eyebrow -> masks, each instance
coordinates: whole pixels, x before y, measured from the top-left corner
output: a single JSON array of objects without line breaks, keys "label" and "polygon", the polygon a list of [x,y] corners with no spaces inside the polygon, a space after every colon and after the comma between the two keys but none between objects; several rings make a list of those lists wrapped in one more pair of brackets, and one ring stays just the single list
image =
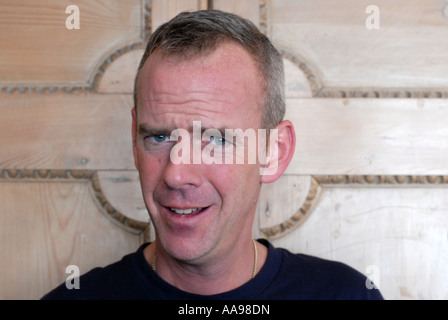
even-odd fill
[{"label": "eyebrow", "polygon": [[172,131],[172,130],[167,129],[163,128],[154,128],[148,125],[144,124],[140,124],[138,127],[138,132],[140,136],[150,136],[165,135],[170,136]]},{"label": "eyebrow", "polygon": [[[163,135],[170,136],[172,132],[179,128],[155,128],[146,124],[139,124],[138,128],[138,132],[140,136],[152,136]],[[206,130],[215,130],[219,132],[220,132],[222,137],[225,137],[225,128],[205,127],[201,124],[201,136],[203,135]],[[186,129],[189,132],[193,132],[193,124]]]}]

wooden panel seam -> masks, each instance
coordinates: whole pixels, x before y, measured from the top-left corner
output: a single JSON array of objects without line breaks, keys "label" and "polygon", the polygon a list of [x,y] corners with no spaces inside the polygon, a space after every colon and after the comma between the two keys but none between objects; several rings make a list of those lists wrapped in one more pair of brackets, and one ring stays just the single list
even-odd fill
[{"label": "wooden panel seam", "polygon": [[311,213],[317,202],[320,194],[323,187],[356,187],[360,188],[373,187],[399,187],[403,188],[410,187],[448,187],[448,176],[436,176],[432,175],[422,176],[384,175],[315,175],[311,177],[311,184],[304,202],[300,208],[289,218],[282,222],[271,227],[261,228],[261,234],[268,239],[274,239],[279,238],[291,232],[300,226]]},{"label": "wooden panel seam", "polygon": [[116,50],[106,57],[104,61],[97,66],[96,70],[92,74],[87,86],[65,86],[49,85],[31,86],[33,85],[25,86],[8,86],[0,87],[0,94],[5,93],[7,94],[20,93],[24,94],[29,93],[35,93],[40,94],[47,93],[51,94],[56,93],[97,93],[100,82],[107,68],[117,59],[128,52],[145,48],[147,40],[148,40],[152,31],[152,20],[151,16],[152,8],[152,0],[143,0],[144,27],[142,31],[142,39],[139,41],[125,46]]},{"label": "wooden panel seam", "polygon": [[[305,75],[309,83],[312,90],[313,98],[448,98],[448,88],[430,88],[426,89],[412,88],[340,88],[324,87],[319,75],[319,71],[313,67],[297,54],[291,52],[285,48],[278,48],[282,55],[296,65]],[[89,86],[12,86],[0,87],[0,94],[5,93],[59,93],[63,92],[68,93],[97,93],[100,81],[106,70],[117,58],[130,51],[144,48],[147,41],[152,31],[152,0],[144,0],[143,4],[144,10],[144,30],[142,30],[142,41],[136,42],[121,48],[112,53],[98,66],[97,71],[93,73]],[[269,24],[268,11],[268,0],[259,0],[259,15],[260,19],[259,28],[264,34],[268,33]],[[213,8],[213,2],[208,1],[209,10]]]},{"label": "wooden panel seam", "polygon": [[318,68],[312,66],[299,55],[284,48],[280,48],[278,49],[284,58],[290,61],[303,72],[309,83],[312,93],[312,98],[395,98],[448,98],[448,88],[443,88],[417,89],[411,88],[338,88],[324,87]]},{"label": "wooden panel seam", "polygon": [[143,233],[143,239],[145,243],[150,240],[150,227],[149,223],[138,221],[128,217],[113,207],[104,194],[101,187],[98,176],[98,171],[94,170],[60,170],[38,169],[26,169],[22,170],[14,169],[4,169],[0,171],[0,182],[21,182],[25,181],[30,182],[36,181],[39,182],[43,181],[54,182],[65,182],[76,181],[80,182],[84,181],[89,183],[93,199],[101,211],[103,213],[119,226],[132,233]]},{"label": "wooden panel seam", "polygon": [[[389,88],[385,87],[381,88],[365,88],[343,87],[324,87],[320,73],[317,67],[310,64],[298,54],[293,52],[287,48],[276,47],[284,58],[289,60],[299,68],[305,75],[312,90],[312,97],[315,98],[448,98],[448,88]],[[266,35],[268,35],[269,25],[269,0],[259,0],[260,5],[259,10],[260,23],[259,28]]]}]

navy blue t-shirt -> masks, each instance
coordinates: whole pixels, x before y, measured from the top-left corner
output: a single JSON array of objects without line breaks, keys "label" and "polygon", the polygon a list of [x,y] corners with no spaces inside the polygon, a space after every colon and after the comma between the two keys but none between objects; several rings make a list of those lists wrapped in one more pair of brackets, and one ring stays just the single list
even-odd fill
[{"label": "navy blue t-shirt", "polygon": [[144,244],[134,253],[125,256],[119,261],[103,268],[95,268],[80,277],[79,289],[67,289],[65,282],[41,299],[112,299],[116,300],[121,299],[206,300],[282,300],[301,299],[312,300],[323,299],[327,300],[340,299],[383,299],[378,289],[368,289],[366,285],[366,277],[359,272],[342,263],[322,259],[302,254],[294,254],[285,249],[275,248],[267,240],[257,240],[269,248],[267,259],[263,267],[254,279],[233,290],[219,294],[206,296],[189,293],[178,289],[165,281],[155,273],[145,259],[142,251],[149,243]]}]

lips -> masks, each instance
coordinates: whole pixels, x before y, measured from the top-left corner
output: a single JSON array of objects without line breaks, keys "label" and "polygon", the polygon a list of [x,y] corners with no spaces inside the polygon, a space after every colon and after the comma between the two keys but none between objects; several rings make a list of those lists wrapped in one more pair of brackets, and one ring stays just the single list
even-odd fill
[{"label": "lips", "polygon": [[202,210],[202,208],[195,208],[185,209],[169,208],[171,211],[177,214],[182,215],[188,215],[193,214],[198,212],[196,211]]},{"label": "lips", "polygon": [[184,209],[172,207],[168,207],[169,210],[177,215],[193,215],[198,214],[208,208],[206,207],[188,208],[182,208]]}]

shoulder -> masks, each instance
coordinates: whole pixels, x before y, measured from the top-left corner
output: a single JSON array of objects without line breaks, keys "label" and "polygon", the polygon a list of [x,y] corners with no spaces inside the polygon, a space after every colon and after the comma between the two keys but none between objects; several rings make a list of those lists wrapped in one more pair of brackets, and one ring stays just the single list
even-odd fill
[{"label": "shoulder", "polygon": [[292,299],[338,299],[348,300],[351,299],[383,299],[381,294],[378,289],[373,288],[369,285],[367,277],[358,271],[344,263],[321,258],[309,255],[292,253],[286,249],[276,248],[281,258],[281,266],[276,280],[280,283],[286,284],[286,290]]},{"label": "shoulder", "polygon": [[79,288],[68,288],[65,282],[60,285],[43,296],[41,300],[86,300],[109,299],[119,299],[127,291],[132,292],[132,288],[139,284],[139,270],[138,263],[140,252],[143,248],[143,245],[138,251],[125,256],[120,260],[104,267],[96,267],[79,277]]}]

